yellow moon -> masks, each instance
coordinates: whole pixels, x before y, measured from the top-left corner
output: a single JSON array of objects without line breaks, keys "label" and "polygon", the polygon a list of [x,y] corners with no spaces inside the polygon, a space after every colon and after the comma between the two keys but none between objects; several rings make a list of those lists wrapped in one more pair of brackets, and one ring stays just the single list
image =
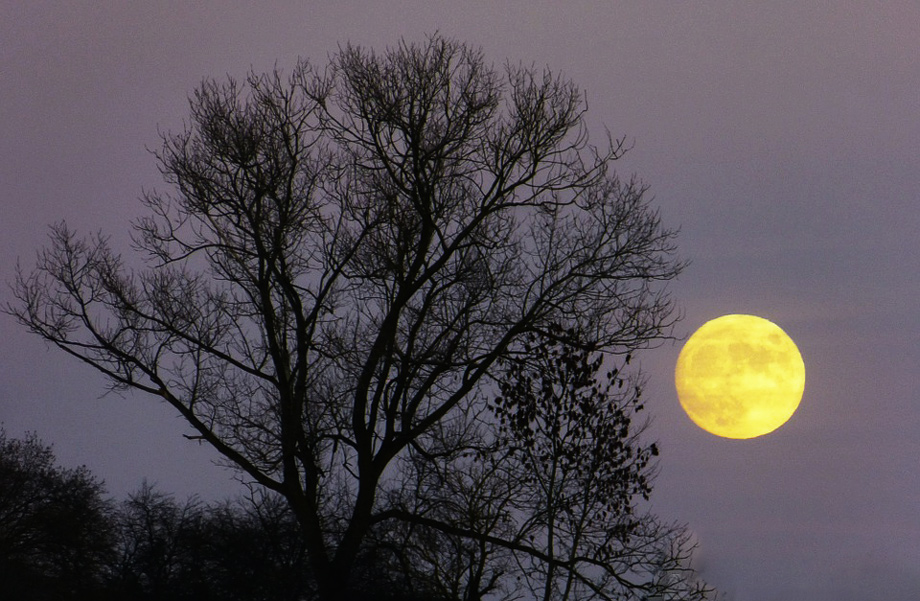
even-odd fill
[{"label": "yellow moon", "polygon": [[688,339],[678,357],[675,373],[676,388],[680,403],[690,418],[703,429],[718,436],[736,439],[749,439],[769,433],[783,425],[796,411],[804,392],[805,370],[803,359],[794,342],[780,327],[765,319],[750,315],[731,314],[708,321]]}]

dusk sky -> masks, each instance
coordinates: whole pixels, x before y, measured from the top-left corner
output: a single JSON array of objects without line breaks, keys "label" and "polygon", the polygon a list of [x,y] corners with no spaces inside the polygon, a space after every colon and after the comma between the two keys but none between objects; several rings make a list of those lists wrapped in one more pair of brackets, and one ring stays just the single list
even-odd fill
[{"label": "dusk sky", "polygon": [[[104,231],[130,257],[129,223],[144,210],[137,200],[143,189],[165,188],[149,150],[159,147],[158,131],[180,130],[188,114],[187,97],[204,78],[290,68],[300,56],[320,65],[345,41],[379,49],[437,31],[479,47],[498,68],[507,60],[548,67],[574,80],[586,94],[594,140],[624,135],[634,148],[613,166],[624,176],[635,174],[649,185],[665,226],[680,228],[679,253],[691,263],[671,289],[684,314],[676,332],[684,338],[707,320],[728,313],[754,313],[780,325],[801,349],[807,372],[803,403],[787,425],[764,437],[745,441],[718,438],[696,427],[679,407],[672,378],[680,344],[651,349],[638,357],[649,380],[645,403],[662,453],[652,509],[666,520],[686,523],[699,540],[698,565],[704,578],[734,601],[916,601],[920,596],[920,116],[920,4],[915,0],[820,2],[533,1],[395,2],[3,2],[0,20],[0,302],[7,302],[17,260],[29,267],[47,239],[47,225],[62,220],[80,232]],[[9,437],[35,430],[66,466],[87,465],[117,498],[137,489],[145,478],[167,492],[216,500],[240,491],[228,470],[213,465],[216,453],[182,437],[186,426],[169,408],[145,397],[105,395],[103,378],[0,315],[0,419]]]}]

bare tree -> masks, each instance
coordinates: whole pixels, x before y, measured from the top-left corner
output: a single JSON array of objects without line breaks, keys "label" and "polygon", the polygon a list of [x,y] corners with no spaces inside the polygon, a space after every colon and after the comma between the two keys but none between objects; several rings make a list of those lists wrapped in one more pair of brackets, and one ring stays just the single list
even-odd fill
[{"label": "bare tree", "polygon": [[[465,427],[490,427],[474,417],[502,359],[520,356],[526,335],[535,334],[598,351],[625,354],[668,336],[674,310],[663,285],[682,268],[674,257],[673,232],[662,227],[639,182],[618,180],[607,167],[624,152],[620,141],[598,148],[588,145],[582,92],[564,78],[518,65],[495,71],[476,50],[436,35],[420,45],[403,43],[381,54],[350,46],[340,49],[323,71],[301,61],[290,76],[251,74],[245,83],[206,81],[192,96],[189,129],[165,136],[156,158],[171,193],[151,192],[142,198],[150,214],[136,222],[136,246],[151,261],[146,269],[129,270],[100,234],[83,240],[60,224],[31,272],[20,272],[9,311],[32,331],[107,375],[114,389],[140,391],[168,402],[188,423],[194,433],[255,482],[284,496],[298,520],[323,599],[340,599],[371,532],[391,521],[411,522],[404,506],[391,506],[407,489],[403,459],[453,452],[450,444],[465,445]],[[500,546],[509,541],[483,539],[475,528],[463,531],[471,542]]]}]

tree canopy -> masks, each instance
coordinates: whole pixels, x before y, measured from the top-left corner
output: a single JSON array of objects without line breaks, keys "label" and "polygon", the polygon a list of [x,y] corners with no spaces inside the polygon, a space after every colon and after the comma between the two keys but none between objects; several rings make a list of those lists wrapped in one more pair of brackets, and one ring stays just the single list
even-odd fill
[{"label": "tree canopy", "polygon": [[[681,271],[672,230],[663,227],[642,183],[617,177],[609,166],[624,153],[623,142],[606,138],[603,146],[589,144],[583,94],[571,81],[550,72],[512,64],[496,70],[475,48],[435,35],[420,44],[402,43],[381,53],[347,44],[321,69],[301,60],[290,73],[251,74],[244,82],[207,80],[190,97],[191,117],[187,130],[166,134],[156,158],[169,189],[143,195],[147,214],[135,223],[134,243],[148,262],[143,269],[131,269],[101,234],[81,239],[61,223],[32,271],[19,273],[10,312],[35,333],[107,375],[114,389],[140,391],[169,403],[189,424],[193,437],[207,442],[248,479],[285,497],[302,530],[307,557],[324,600],[346,599],[355,566],[370,554],[389,553],[395,570],[411,574],[404,549],[432,558],[419,592],[472,597],[513,594],[512,575],[525,568],[520,557],[578,575],[593,597],[649,593],[651,576],[622,581],[620,592],[604,587],[617,563],[595,561],[584,571],[511,529],[511,500],[533,481],[491,477],[489,470],[509,447],[508,433],[528,449],[535,419],[520,402],[494,412],[500,381],[542,366],[534,345],[623,358],[668,336],[676,314],[665,285]],[[599,391],[590,427],[628,449],[634,440],[626,422],[607,412]],[[622,474],[625,496],[605,500],[607,509],[624,512],[634,493],[645,494],[644,459]],[[540,413],[542,428],[557,418]],[[462,506],[463,497],[488,503]],[[649,451],[636,446],[636,461]]]}]

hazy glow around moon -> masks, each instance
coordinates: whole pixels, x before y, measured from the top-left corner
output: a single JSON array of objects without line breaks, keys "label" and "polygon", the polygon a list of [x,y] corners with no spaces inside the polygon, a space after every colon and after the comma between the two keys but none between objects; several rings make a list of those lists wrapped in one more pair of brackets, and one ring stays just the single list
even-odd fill
[{"label": "hazy glow around moon", "polygon": [[780,327],[765,319],[756,316],[732,314],[713,319],[701,326],[686,342],[678,358],[675,374],[676,388],[681,405],[695,423],[710,433],[727,438],[745,439],[764,435],[778,428],[790,418],[798,407],[804,391],[805,373],[804,362],[794,342]]}]

